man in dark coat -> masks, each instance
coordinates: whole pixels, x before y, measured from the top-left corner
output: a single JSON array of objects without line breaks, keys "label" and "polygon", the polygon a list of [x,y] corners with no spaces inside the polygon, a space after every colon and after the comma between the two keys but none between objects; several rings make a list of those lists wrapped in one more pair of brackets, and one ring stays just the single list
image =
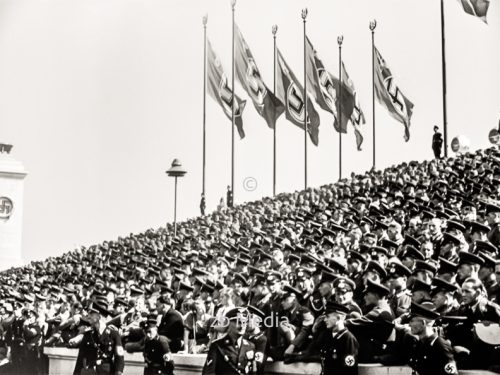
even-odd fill
[{"label": "man in dark coat", "polygon": [[439,127],[438,126],[434,126],[434,132],[432,140],[432,148],[436,159],[440,159],[441,157],[441,153],[443,141],[442,135],[439,131]]},{"label": "man in dark coat", "polygon": [[253,374],[257,374],[257,368],[255,354],[255,345],[243,337],[247,329],[248,317],[248,311],[243,308],[235,308],[227,312],[225,321],[228,323],[227,334],[218,340],[213,341],[209,348],[204,367],[202,371],[202,375],[232,375]]},{"label": "man in dark coat", "polygon": [[320,354],[322,366],[322,375],[358,375],[358,358],[359,346],[358,342],[352,333],[345,327],[344,322],[349,310],[346,306],[333,302],[329,301],[326,306],[325,313],[325,322],[328,333],[324,335],[321,347]]},{"label": "man in dark coat", "polygon": [[394,325],[393,323],[394,315],[387,301],[387,297],[390,292],[388,288],[380,284],[368,279],[364,297],[366,306],[370,309],[368,313],[360,318],[350,319],[346,321],[346,326],[356,337],[360,345],[360,356],[359,360],[362,362],[374,362],[374,357],[381,355],[387,340],[392,332]]},{"label": "man in dark coat", "polygon": [[145,362],[144,375],[172,375],[174,367],[167,338],[164,336],[158,334],[157,320],[155,316],[151,316],[147,321],[145,325],[146,336],[143,354]]},{"label": "man in dark coat", "polygon": [[434,332],[433,325],[435,320],[439,318],[439,314],[433,310],[433,304],[427,302],[421,305],[412,303],[411,308],[411,319],[410,323],[411,333],[419,338],[415,345],[409,360],[409,364],[418,375],[436,374],[437,375],[459,375],[451,346],[447,341]]},{"label": "man in dark coat", "polygon": [[85,332],[79,347],[78,355],[73,375],[80,375],[83,370],[90,371],[97,375],[122,375],[124,368],[124,351],[118,330],[113,326],[107,326],[103,318],[109,315],[106,307],[98,304],[94,304],[89,310],[89,314],[88,318],[91,326],[91,328]]},{"label": "man in dark coat", "polygon": [[159,334],[166,337],[169,341],[170,349],[172,353],[176,353],[182,349],[183,344],[184,326],[182,316],[178,311],[173,308],[172,302],[169,296],[161,296],[157,302],[159,315],[161,313],[161,320],[158,329]]}]

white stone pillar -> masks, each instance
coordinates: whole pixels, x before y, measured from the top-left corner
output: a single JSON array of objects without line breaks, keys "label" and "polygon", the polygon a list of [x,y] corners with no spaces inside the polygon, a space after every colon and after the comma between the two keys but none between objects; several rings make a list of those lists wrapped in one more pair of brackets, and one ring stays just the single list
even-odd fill
[{"label": "white stone pillar", "polygon": [[13,267],[19,266],[23,264],[22,257],[22,239],[23,217],[23,195],[24,179],[27,174],[22,163],[14,159],[10,154],[12,145],[0,144],[0,271]]}]

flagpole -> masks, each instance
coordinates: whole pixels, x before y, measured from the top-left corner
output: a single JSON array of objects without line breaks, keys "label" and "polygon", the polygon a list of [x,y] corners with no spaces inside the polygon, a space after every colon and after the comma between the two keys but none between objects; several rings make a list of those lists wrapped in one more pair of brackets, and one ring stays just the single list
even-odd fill
[{"label": "flagpole", "polygon": [[376,166],[376,133],[375,129],[376,125],[375,116],[375,45],[374,40],[375,29],[377,24],[376,20],[370,21],[369,27],[371,31],[372,35],[372,112],[373,134],[373,164],[372,166],[374,170]]},{"label": "flagpole", "polygon": [[234,166],[235,152],[234,150],[235,146],[235,142],[234,140],[235,136],[234,132],[235,126],[235,114],[234,110],[235,106],[235,77],[234,73],[235,69],[235,47],[234,49],[235,41],[234,35],[235,33],[235,10],[236,0],[231,0],[232,16],[232,97],[231,108],[232,112],[231,117],[232,122],[231,131],[232,148],[231,149],[231,189],[233,202],[233,206],[235,201],[234,180]]},{"label": "flagpole", "polygon": [[204,38],[204,64],[203,87],[203,149],[202,166],[203,170],[202,187],[202,194],[205,195],[205,190],[206,176],[205,172],[206,164],[206,78],[207,72],[206,65],[207,55],[206,51],[207,41],[207,35],[206,33],[208,17],[206,14],[203,18]]},{"label": "flagpole", "polygon": [[303,63],[304,73],[304,86],[303,91],[304,113],[304,176],[305,188],[306,190],[308,185],[307,178],[307,86],[306,73],[307,75],[306,68],[306,19],[308,12],[307,8],[303,8],[301,15],[303,20],[303,29],[304,59]]},{"label": "flagpole", "polygon": [[339,49],[339,92],[338,111],[337,115],[339,119],[339,176],[339,180],[343,179],[342,178],[342,131],[341,133],[342,127],[342,49],[343,37],[342,35],[337,38]]},{"label": "flagpole", "polygon": [[442,86],[443,108],[443,124],[444,146],[444,156],[447,157],[448,155],[448,148],[447,125],[447,101],[446,97],[447,91],[446,66],[445,51],[445,29],[444,6],[444,2],[445,1],[441,0],[441,22],[442,54]]},{"label": "flagpole", "polygon": [[[276,194],[276,127],[277,125],[276,120],[274,125],[273,132],[273,196],[277,195]],[[274,70],[273,69],[274,75],[274,84],[273,93],[276,94],[276,61],[277,56],[276,52],[277,48],[276,41],[276,36],[278,28],[278,26],[273,24],[272,29],[274,45],[274,58],[273,62]]]}]

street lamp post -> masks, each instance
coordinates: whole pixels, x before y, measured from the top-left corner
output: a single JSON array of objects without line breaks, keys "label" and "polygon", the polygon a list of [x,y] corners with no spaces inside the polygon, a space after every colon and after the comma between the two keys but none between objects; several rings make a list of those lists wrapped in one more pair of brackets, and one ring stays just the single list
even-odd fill
[{"label": "street lamp post", "polygon": [[175,179],[175,183],[174,206],[174,237],[176,236],[177,226],[176,220],[177,204],[177,178],[179,177],[183,177],[187,172],[182,166],[180,161],[178,159],[174,159],[171,165],[171,168],[166,171],[167,175],[170,177],[174,177]]}]

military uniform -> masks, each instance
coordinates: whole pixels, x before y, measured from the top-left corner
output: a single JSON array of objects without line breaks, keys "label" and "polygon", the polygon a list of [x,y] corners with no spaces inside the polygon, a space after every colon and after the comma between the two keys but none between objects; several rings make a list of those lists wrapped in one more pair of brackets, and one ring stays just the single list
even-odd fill
[{"label": "military uniform", "polygon": [[29,369],[30,374],[37,375],[42,374],[44,369],[44,362],[42,357],[43,353],[43,350],[41,346],[42,337],[41,328],[36,324],[30,324],[24,326],[23,332],[24,342],[24,347],[22,355],[23,363],[23,367]]},{"label": "military uniform", "polygon": [[227,335],[217,340],[213,341],[209,348],[205,364],[201,375],[232,375],[257,374],[257,366],[255,360],[255,345],[245,339],[241,338],[235,342]]},{"label": "military uniform", "polygon": [[359,345],[353,334],[345,328],[339,332],[333,334],[330,332],[324,335],[321,347],[320,354],[322,369],[321,375],[358,375],[358,355]]},{"label": "military uniform", "polygon": [[435,334],[422,340],[416,342],[412,351],[409,361],[409,365],[413,368],[413,375],[458,375],[457,367],[453,355],[451,346],[442,338]]},{"label": "military uniform", "polygon": [[144,375],[169,375],[173,374],[173,365],[172,361],[165,361],[164,355],[170,353],[169,345],[168,340],[165,336],[158,335],[154,338],[150,339],[146,339],[143,353],[146,364],[144,371]]},{"label": "military uniform", "polygon": [[263,375],[267,357],[266,352],[267,342],[267,338],[264,332],[260,332],[258,333],[249,335],[248,338],[249,341],[254,344],[255,348],[255,360],[257,368],[257,375]]},{"label": "military uniform", "polygon": [[411,292],[406,288],[394,294],[389,297],[389,304],[396,317],[398,317],[408,312],[411,304]]},{"label": "military uniform", "polygon": [[5,336],[7,345],[9,345],[11,349],[12,367],[13,369],[12,374],[18,374],[22,372],[22,367],[23,363],[22,354],[24,346],[24,339],[23,330],[24,318],[20,317],[19,318],[15,318],[11,324],[8,328]]},{"label": "military uniform", "polygon": [[84,333],[80,347],[73,375],[80,375],[84,369],[89,370],[98,375],[118,375],[123,373],[124,365],[124,353],[120,336],[117,330],[113,327],[104,327],[102,334],[93,329]]},{"label": "military uniform", "polygon": [[437,159],[441,158],[441,152],[443,141],[442,135],[440,132],[436,132],[433,134],[432,143],[432,147],[434,154]]}]

